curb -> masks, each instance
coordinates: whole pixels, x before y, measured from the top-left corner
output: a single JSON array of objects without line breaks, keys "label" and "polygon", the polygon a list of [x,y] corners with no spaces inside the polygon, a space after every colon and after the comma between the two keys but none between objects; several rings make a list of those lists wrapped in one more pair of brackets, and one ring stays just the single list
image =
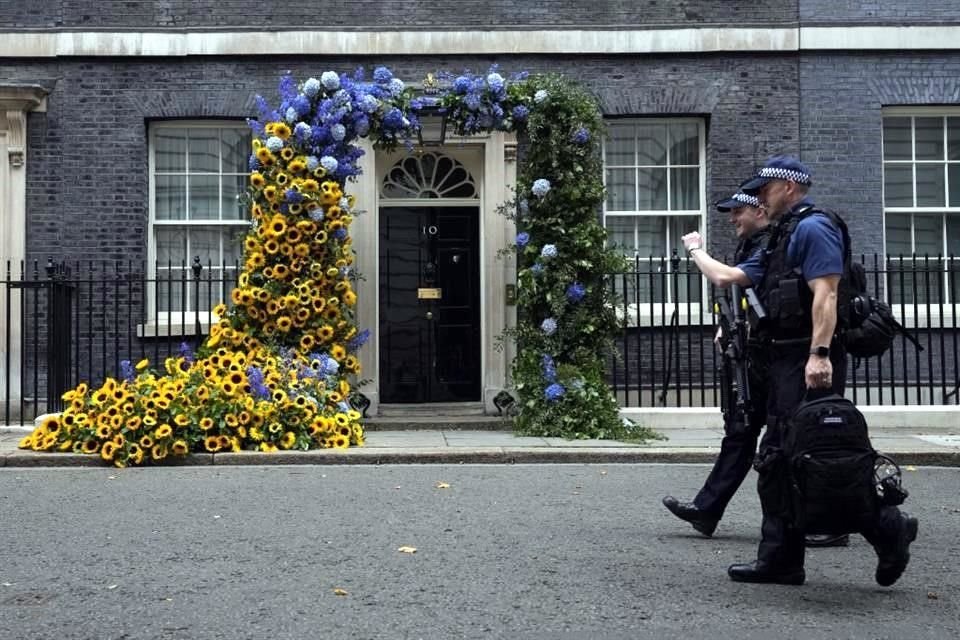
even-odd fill
[{"label": "curb", "polygon": [[[341,451],[320,450],[308,451],[281,451],[269,454],[256,452],[220,453],[215,454],[193,453],[156,466],[247,466],[437,464],[628,464],[651,463],[682,464],[711,464],[716,460],[717,450],[692,448],[685,450],[634,447],[626,448],[607,447],[597,448],[513,448],[492,447],[468,449],[434,448],[349,449]],[[36,468],[41,467],[112,467],[94,455],[24,451],[16,451],[0,456],[0,467]],[[909,452],[884,451],[901,465],[960,467],[959,451]]]}]

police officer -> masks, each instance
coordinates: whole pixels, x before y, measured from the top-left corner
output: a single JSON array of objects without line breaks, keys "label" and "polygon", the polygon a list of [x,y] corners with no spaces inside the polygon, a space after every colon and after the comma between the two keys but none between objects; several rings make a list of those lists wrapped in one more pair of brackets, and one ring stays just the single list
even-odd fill
[{"label": "police officer", "polygon": [[[762,538],[755,562],[731,565],[727,571],[733,581],[801,585],[804,581],[804,535],[791,524],[786,503],[786,469],[779,451],[782,423],[802,401],[807,389],[831,389],[842,396],[846,373],[846,352],[836,337],[838,285],[843,272],[844,246],[842,234],[825,214],[819,212],[807,194],[812,181],[809,169],[790,155],[771,157],[757,175],[740,186],[744,192],[758,197],[772,219],[767,247],[739,266],[747,279],[756,283],[767,314],[767,324],[760,328],[760,337],[769,349],[767,425],[755,466],[759,473],[758,487],[763,515]],[[860,533],[875,547],[878,557],[875,581],[888,587],[901,576],[909,560],[909,545],[916,537],[918,521],[892,507],[882,507]]]},{"label": "police officer", "polygon": [[[748,371],[751,396],[750,412],[745,421],[729,412],[724,415],[724,435],[718,457],[703,486],[692,502],[681,502],[672,496],[663,497],[662,502],[674,515],[690,523],[695,530],[708,537],[712,535],[728,504],[745,478],[751,467],[760,431],[766,419],[766,377],[762,350],[751,348],[749,354],[751,365]],[[717,210],[728,214],[739,241],[734,258],[736,264],[743,262],[765,244],[768,218],[756,197],[740,192],[716,203]],[[735,266],[731,271],[719,269],[707,259],[708,255],[702,248],[702,238],[698,232],[693,232],[681,238],[689,254],[704,274],[716,285],[723,287],[730,285],[729,277],[737,277]],[[723,389],[722,393],[729,393],[730,389]]]}]

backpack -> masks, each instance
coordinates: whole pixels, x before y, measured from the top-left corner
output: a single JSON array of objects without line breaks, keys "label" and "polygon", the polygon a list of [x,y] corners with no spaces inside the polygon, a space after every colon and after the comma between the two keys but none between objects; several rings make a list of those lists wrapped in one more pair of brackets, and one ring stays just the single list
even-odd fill
[{"label": "backpack", "polygon": [[910,340],[920,352],[923,348],[894,317],[888,304],[870,295],[868,291],[866,271],[862,263],[852,260],[852,244],[847,225],[839,215],[831,211],[810,207],[800,212],[800,217],[817,212],[824,214],[841,231],[844,247],[844,264],[838,291],[838,306],[837,319],[838,329],[847,352],[856,359],[880,356],[891,348],[896,334],[900,333]]},{"label": "backpack", "polygon": [[787,466],[790,491],[791,512],[795,527],[807,533],[821,533],[836,534],[858,532],[874,519],[879,503],[874,471],[879,455],[871,446],[866,422],[862,414],[850,400],[832,393],[815,395],[808,391],[808,396],[784,423],[781,444]]}]

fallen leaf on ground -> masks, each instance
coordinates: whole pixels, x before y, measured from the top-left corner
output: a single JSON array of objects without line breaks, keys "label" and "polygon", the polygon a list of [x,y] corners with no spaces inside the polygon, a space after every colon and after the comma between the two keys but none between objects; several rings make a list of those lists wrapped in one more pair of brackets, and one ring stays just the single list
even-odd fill
[{"label": "fallen leaf on ground", "polygon": [[344,596],[349,595],[347,591],[341,588],[334,588],[333,591],[334,595],[339,596]]},{"label": "fallen leaf on ground", "polygon": [[912,465],[908,465],[903,468],[908,471],[915,471],[918,469],[914,466]]},{"label": "fallen leaf on ground", "polygon": [[112,480],[117,478],[117,476],[113,475],[112,475],[107,477],[109,478],[107,479]]},{"label": "fallen leaf on ground", "polygon": [[607,475],[607,471],[600,471],[600,475],[603,476]]},{"label": "fallen leaf on ground", "polygon": [[938,594],[935,592],[928,592],[927,594],[927,598],[929,599],[933,599],[935,600],[939,598]]},{"label": "fallen leaf on ground", "polygon": [[407,553],[411,554],[416,553],[417,549],[415,547],[409,546],[402,546],[398,548],[398,551],[402,553]]},{"label": "fallen leaf on ground", "polygon": [[116,584],[106,587],[111,590],[118,588],[117,587],[119,586]]},{"label": "fallen leaf on ground", "polygon": [[446,482],[438,481],[435,486],[438,489],[446,489],[450,488],[450,484]]}]

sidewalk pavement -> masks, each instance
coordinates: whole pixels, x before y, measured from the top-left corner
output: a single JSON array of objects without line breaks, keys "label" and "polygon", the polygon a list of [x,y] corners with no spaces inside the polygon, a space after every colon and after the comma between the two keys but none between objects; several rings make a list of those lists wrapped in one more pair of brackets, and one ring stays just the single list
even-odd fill
[{"label": "sidewalk pavement", "polygon": [[[475,463],[713,463],[723,435],[721,427],[713,428],[660,428],[659,432],[668,439],[639,444],[602,440],[566,440],[561,438],[521,437],[502,431],[424,430],[367,431],[365,446],[339,450],[285,451],[270,454],[256,452],[192,454],[168,464],[193,465],[366,464]],[[871,430],[872,443],[877,450],[891,456],[901,465],[960,466],[960,424],[955,428],[908,430],[901,428],[876,428]],[[18,440],[30,431],[24,427],[0,427],[0,467],[106,466],[98,456],[63,453],[44,453],[18,450]]]}]

